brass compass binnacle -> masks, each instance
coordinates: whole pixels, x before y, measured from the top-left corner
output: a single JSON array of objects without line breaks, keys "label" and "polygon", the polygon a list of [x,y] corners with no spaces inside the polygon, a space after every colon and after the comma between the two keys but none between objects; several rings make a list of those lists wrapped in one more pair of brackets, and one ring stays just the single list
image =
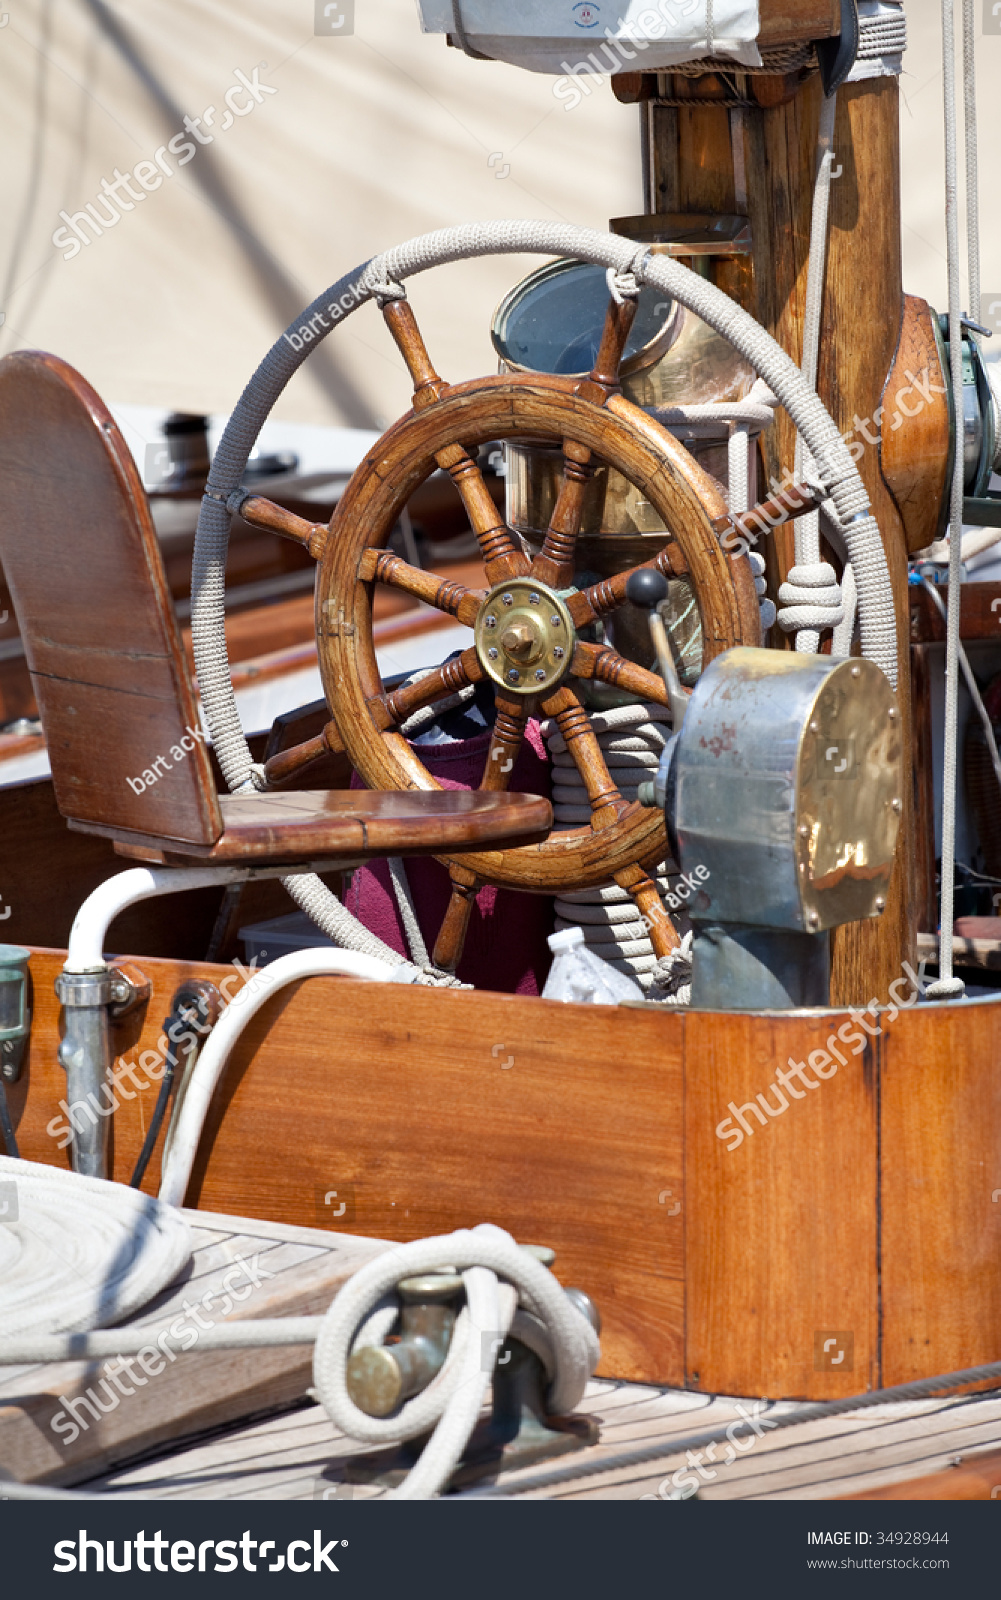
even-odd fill
[{"label": "brass compass binnacle", "polygon": [[486,674],[510,695],[537,696],[549,694],[570,670],[576,638],[572,619],[566,604],[550,586],[527,577],[496,585],[485,597],[473,628],[477,657]]}]

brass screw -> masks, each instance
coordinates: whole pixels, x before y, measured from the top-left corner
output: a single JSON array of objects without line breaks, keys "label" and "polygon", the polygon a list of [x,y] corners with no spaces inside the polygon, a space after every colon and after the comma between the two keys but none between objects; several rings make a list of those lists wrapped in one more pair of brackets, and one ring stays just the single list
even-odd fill
[{"label": "brass screw", "polygon": [[891,801],[892,808],[896,813],[900,813],[902,810],[902,801],[898,796]]},{"label": "brass screw", "polygon": [[809,913],[808,920],[810,926],[814,927],[819,924],[819,914],[814,910]]},{"label": "brass screw", "polygon": [[896,707],[890,707],[888,714],[890,720],[896,720],[898,713]]},{"label": "brass screw", "polygon": [[857,666],[853,666],[851,669],[851,676],[856,679],[861,676],[861,669]]},{"label": "brass screw", "polygon": [[816,735],[820,730],[819,724],[815,719],[809,725],[809,731]]},{"label": "brass screw", "polygon": [[808,825],[804,824],[800,824],[798,830],[799,835],[802,837],[807,837],[810,831]]},{"label": "brass screw", "polygon": [[882,913],[885,909],[886,902],[884,897],[880,896],[877,896],[874,903],[874,906],[877,913]]}]

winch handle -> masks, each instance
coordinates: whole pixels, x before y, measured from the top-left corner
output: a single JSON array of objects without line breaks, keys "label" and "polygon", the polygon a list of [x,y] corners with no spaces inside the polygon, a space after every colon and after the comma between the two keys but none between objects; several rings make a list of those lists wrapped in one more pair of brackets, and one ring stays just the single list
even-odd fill
[{"label": "winch handle", "polygon": [[630,576],[626,586],[626,597],[633,606],[648,612],[648,623],[659,669],[667,689],[674,731],[678,733],[684,719],[688,698],[680,683],[663,620],[658,608],[667,597],[669,591],[667,579],[653,567],[637,568]]}]

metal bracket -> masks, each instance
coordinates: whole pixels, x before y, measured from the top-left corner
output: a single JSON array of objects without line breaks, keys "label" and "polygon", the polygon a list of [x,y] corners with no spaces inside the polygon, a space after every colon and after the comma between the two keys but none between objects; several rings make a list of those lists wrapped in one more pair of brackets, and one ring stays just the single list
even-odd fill
[{"label": "metal bracket", "polygon": [[121,966],[90,973],[60,973],[55,982],[55,993],[61,1005],[67,1008],[109,1006],[111,1016],[118,1019],[149,999],[151,992],[151,983],[134,963],[125,963]]}]

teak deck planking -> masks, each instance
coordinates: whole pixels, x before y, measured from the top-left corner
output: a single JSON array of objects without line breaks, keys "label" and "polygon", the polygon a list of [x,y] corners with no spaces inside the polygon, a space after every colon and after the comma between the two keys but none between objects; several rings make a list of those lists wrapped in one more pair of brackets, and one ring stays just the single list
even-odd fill
[{"label": "teak deck planking", "polygon": [[[567,1473],[566,1482],[528,1496],[566,1500],[662,1498],[698,1483],[699,1499],[990,1499],[1001,1486],[1001,1396],[954,1398],[893,1405],[773,1432],[766,1425],[790,1408],[782,1404],[759,1411],[761,1433],[749,1448],[748,1402],[599,1380],[590,1383],[576,1413],[594,1418],[600,1428],[599,1443],[559,1463]],[[93,1493],[151,1499],[284,1500],[363,1498],[379,1491],[344,1483],[346,1469],[365,1447],[341,1435],[318,1404],[235,1425],[223,1434],[193,1440],[80,1485]],[[726,1444],[712,1456],[702,1449],[702,1477],[692,1468],[683,1441],[705,1430],[724,1430],[733,1421],[742,1449],[732,1462]],[[643,1465],[582,1476],[579,1470],[632,1448],[659,1444],[663,1456]],[[501,1473],[500,1487],[523,1485],[552,1462],[518,1473]]]}]

